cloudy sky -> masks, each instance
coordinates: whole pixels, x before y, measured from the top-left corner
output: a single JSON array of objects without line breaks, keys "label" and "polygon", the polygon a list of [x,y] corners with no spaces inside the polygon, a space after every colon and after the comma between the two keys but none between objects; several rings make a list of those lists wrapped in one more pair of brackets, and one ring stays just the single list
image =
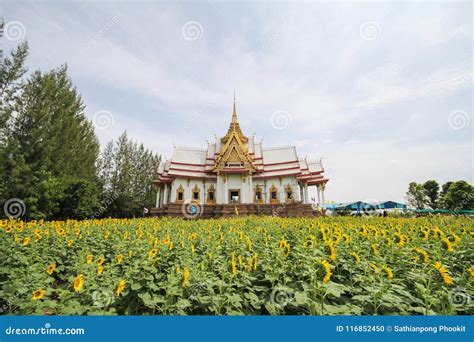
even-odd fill
[{"label": "cloudy sky", "polygon": [[440,182],[463,179],[473,183],[472,40],[472,4],[468,2],[335,3],[317,2],[286,3],[248,2],[200,3],[80,1],[61,2],[4,0],[0,11],[6,24],[2,46],[8,52],[24,38],[30,43],[29,70],[48,70],[67,62],[72,80],[82,95],[88,117],[94,121],[99,139],[104,144],[126,130],[131,137],[164,156],[170,156],[173,144],[202,147],[216,135],[224,134],[230,121],[234,88],[236,92],[238,116],[244,133],[264,140],[264,146],[296,145],[300,157],[323,160],[329,182],[325,198],[337,201],[403,199],[409,182],[436,179]]}]

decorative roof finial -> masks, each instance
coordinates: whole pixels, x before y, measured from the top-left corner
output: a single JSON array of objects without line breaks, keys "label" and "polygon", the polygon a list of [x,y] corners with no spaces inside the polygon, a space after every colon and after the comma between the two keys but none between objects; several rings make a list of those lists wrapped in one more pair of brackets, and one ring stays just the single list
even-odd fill
[{"label": "decorative roof finial", "polygon": [[233,109],[232,118],[230,123],[229,128],[226,134],[222,139],[221,137],[221,142],[224,144],[230,139],[233,134],[237,134],[239,137],[242,143],[246,143],[248,142],[248,138],[242,133],[238,120],[236,111],[235,94],[235,89],[234,91],[234,98]]},{"label": "decorative roof finial", "polygon": [[236,123],[238,122],[237,117],[236,111],[235,94],[235,88],[234,91],[234,95],[233,110],[232,119],[232,123]]}]

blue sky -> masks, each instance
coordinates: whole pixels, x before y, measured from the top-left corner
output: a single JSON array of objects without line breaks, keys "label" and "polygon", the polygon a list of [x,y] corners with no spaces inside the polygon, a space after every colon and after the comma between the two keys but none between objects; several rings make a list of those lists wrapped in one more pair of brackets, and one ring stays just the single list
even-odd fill
[{"label": "blue sky", "polygon": [[268,3],[264,2],[222,3],[125,2],[33,2],[4,0],[0,11],[6,23],[3,45],[6,51],[16,46],[23,37],[30,43],[29,69],[48,70],[67,62],[70,75],[86,106],[86,113],[97,127],[96,133],[103,145],[126,130],[131,137],[165,156],[170,156],[173,144],[202,147],[216,135],[224,134],[230,121],[234,88],[237,96],[237,110],[242,129],[248,135],[255,133],[265,146],[296,145],[300,156],[315,159],[322,157],[328,179],[326,198],[335,201],[403,199],[409,182],[436,179],[440,182],[463,179],[473,183],[472,46],[472,6],[471,2],[369,3],[346,2],[338,3],[320,2]]}]

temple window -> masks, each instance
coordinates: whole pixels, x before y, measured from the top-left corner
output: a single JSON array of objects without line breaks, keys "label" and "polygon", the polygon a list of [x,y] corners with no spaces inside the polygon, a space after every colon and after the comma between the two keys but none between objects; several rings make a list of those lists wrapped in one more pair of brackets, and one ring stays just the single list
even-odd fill
[{"label": "temple window", "polygon": [[176,202],[184,202],[184,189],[181,184],[176,191]]},{"label": "temple window", "polygon": [[289,185],[288,184],[285,188],[286,198],[285,200],[288,201],[292,201],[294,199],[293,196],[293,190],[291,186]]},{"label": "temple window", "polygon": [[263,203],[263,200],[262,191],[261,187],[257,185],[254,189],[254,203]]},{"label": "temple window", "polygon": [[196,184],[192,191],[192,196],[193,202],[199,202],[200,198],[200,190],[198,186]]},{"label": "temple window", "polygon": [[242,167],[243,165],[242,163],[238,162],[229,162],[224,165],[227,167]]},{"label": "temple window", "polygon": [[216,200],[215,199],[215,190],[214,185],[211,185],[209,189],[208,188],[207,197],[207,204],[215,204]]},{"label": "temple window", "polygon": [[273,204],[280,203],[278,193],[278,188],[273,184],[271,188],[270,189],[270,203]]},{"label": "temple window", "polygon": [[240,203],[240,191],[238,190],[229,190],[230,203]]}]

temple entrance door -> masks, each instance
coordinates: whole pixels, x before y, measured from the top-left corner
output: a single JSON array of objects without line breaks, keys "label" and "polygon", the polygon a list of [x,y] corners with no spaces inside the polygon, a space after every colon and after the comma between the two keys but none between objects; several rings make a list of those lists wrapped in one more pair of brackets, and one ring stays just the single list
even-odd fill
[{"label": "temple entrance door", "polygon": [[238,189],[230,189],[229,192],[229,203],[240,203],[240,190]]}]

